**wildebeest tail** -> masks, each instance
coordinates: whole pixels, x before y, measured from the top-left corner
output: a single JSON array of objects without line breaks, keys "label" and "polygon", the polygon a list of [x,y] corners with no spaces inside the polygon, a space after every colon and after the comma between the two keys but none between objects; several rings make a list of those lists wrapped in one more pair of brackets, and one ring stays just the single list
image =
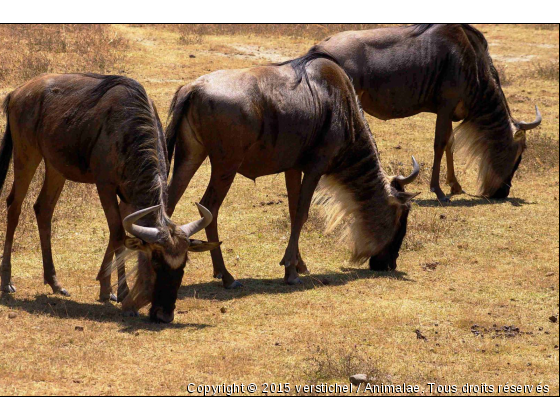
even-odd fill
[{"label": "wildebeest tail", "polygon": [[183,116],[185,116],[189,105],[195,91],[193,87],[188,87],[182,86],[177,89],[170,105],[168,119],[169,122],[166,131],[166,137],[168,157],[170,163],[171,163],[177,138],[179,134],[180,126]]},{"label": "wildebeest tail", "polygon": [[13,152],[13,142],[9,123],[8,112],[8,108],[10,97],[8,94],[3,104],[3,109],[5,113],[7,121],[6,128],[2,141],[0,145],[0,194],[2,193],[3,187],[5,182]]},{"label": "wildebeest tail", "polygon": [[313,46],[306,54],[298,58],[287,61],[280,63],[274,64],[278,66],[290,64],[294,70],[296,74],[296,83],[299,84],[304,77],[308,83],[309,81],[308,76],[306,70],[306,66],[312,61],[321,58],[327,59],[333,62],[339,66],[340,65],[336,58],[329,53],[323,49],[317,46]]}]

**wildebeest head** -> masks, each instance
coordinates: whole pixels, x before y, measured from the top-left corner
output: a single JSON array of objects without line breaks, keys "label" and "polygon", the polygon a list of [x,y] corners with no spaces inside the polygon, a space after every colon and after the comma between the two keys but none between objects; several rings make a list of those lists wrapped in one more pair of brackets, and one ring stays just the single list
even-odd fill
[{"label": "wildebeest head", "polygon": [[135,237],[126,239],[125,246],[131,250],[140,251],[137,279],[136,283],[130,294],[130,300],[123,303],[123,309],[130,304],[138,308],[151,301],[150,319],[157,322],[171,323],[174,318],[174,312],[178,291],[181,284],[185,266],[188,259],[188,251],[195,252],[209,251],[219,246],[221,243],[210,243],[189,238],[212,222],[212,214],[203,206],[197,203],[198,208],[202,216],[201,219],[179,227],[168,219],[162,228],[148,227],[136,225],[135,222],[141,218],[160,209],[160,205],[155,206],[135,212],[124,219],[123,224],[126,231]]},{"label": "wildebeest head", "polygon": [[507,110],[505,121],[500,121],[489,128],[489,123],[482,124],[487,120],[466,120],[454,131],[453,150],[459,152],[466,152],[471,161],[479,160],[479,181],[480,185],[479,194],[485,197],[497,199],[503,199],[508,197],[514,175],[520,164],[523,153],[526,149],[526,131],[536,128],[542,122],[542,116],[536,106],[536,119],[529,123],[515,120]]},{"label": "wildebeest head", "polygon": [[391,179],[392,196],[394,197],[394,204],[397,208],[396,229],[394,236],[385,246],[381,251],[369,259],[369,266],[371,270],[378,271],[394,271],[397,267],[397,261],[402,243],[406,234],[408,217],[411,205],[411,200],[419,193],[408,193],[404,191],[404,187],[408,184],[412,183],[418,176],[420,168],[414,157],[412,157],[413,167],[412,173],[408,177],[396,176]]},{"label": "wildebeest head", "polygon": [[536,118],[533,122],[527,123],[523,121],[516,121],[512,122],[512,129],[514,140],[514,144],[517,149],[517,151],[514,163],[513,169],[509,175],[507,175],[500,186],[489,198],[502,199],[507,198],[509,195],[513,177],[521,162],[523,153],[526,149],[526,131],[533,129],[539,126],[542,121],[542,117],[537,106],[536,109]]}]

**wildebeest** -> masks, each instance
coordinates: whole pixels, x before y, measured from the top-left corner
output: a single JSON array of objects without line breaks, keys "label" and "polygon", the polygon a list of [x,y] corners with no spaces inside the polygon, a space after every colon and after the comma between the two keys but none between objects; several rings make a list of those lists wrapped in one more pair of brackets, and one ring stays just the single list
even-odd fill
[{"label": "wildebeest", "polygon": [[[454,172],[453,150],[464,150],[473,158],[479,158],[479,194],[493,198],[504,198],[509,195],[512,178],[520,163],[522,154],[526,147],[526,131],[538,126],[542,119],[537,107],[537,118],[529,124],[513,118],[500,84],[499,76],[489,55],[487,42],[482,33],[470,25],[429,25],[342,32],[327,38],[311,49],[325,51],[337,59],[350,77],[363,108],[367,113],[384,120],[407,117],[423,112],[437,113],[434,148],[434,157],[430,187],[440,200],[448,201],[439,184],[441,160],[445,149],[447,160],[447,181],[453,194],[463,192]],[[452,121],[462,121],[453,134]]]},{"label": "wildebeest", "polygon": [[[413,181],[420,169],[414,160],[414,172],[408,177],[388,177],[381,168],[375,142],[358,104],[354,90],[346,74],[328,54],[312,53],[288,63],[238,70],[225,70],[214,72],[178,89],[173,99],[170,111],[171,120],[166,133],[169,157],[175,152],[175,165],[169,188],[168,214],[172,214],[176,205],[202,162],[209,156],[211,164],[211,179],[201,203],[209,208],[214,217],[206,229],[208,240],[218,241],[217,221],[219,209],[237,173],[253,180],[262,176],[286,172],[291,222],[291,236],[281,264],[285,266],[285,282],[289,284],[301,283],[298,274],[308,270],[300,255],[298,243],[301,229],[306,220],[313,194],[320,181],[337,198],[326,200],[331,228],[345,216],[349,215],[354,260],[361,263],[370,258],[370,268],[378,270],[395,269],[399,250],[405,235],[412,194],[404,192],[404,186]],[[220,249],[211,251],[215,277],[221,278],[226,289],[241,286],[227,270]],[[298,178],[300,171],[304,174],[302,183]]]},{"label": "wildebeest", "polygon": [[[219,244],[208,244],[190,240],[190,236],[205,227],[213,217],[204,207],[199,206],[203,219],[183,226],[176,225],[166,216],[168,163],[164,135],[155,106],[139,83],[126,77],[89,74],[49,74],[34,78],[8,95],[4,103],[7,125],[0,151],[0,192],[5,181],[10,161],[13,154],[14,182],[7,200],[8,209],[7,230],[1,269],[2,292],[16,292],[11,277],[11,257],[14,232],[18,223],[22,203],[34,174],[42,159],[46,163],[44,184],[34,207],[39,229],[44,269],[44,281],[51,286],[54,293],[68,294],[57,279],[51,251],[51,221],[54,209],[66,180],[95,184],[109,225],[110,239],[100,272],[100,300],[112,299],[110,266],[115,253],[119,262],[119,301],[124,298],[123,311],[136,310],[151,301],[150,317],[154,320],[172,322],[176,298],[188,252],[207,250]],[[139,250],[137,280],[129,294],[124,275],[123,244],[129,249]],[[130,214],[123,220],[121,210]],[[126,238],[125,231],[135,236]],[[117,196],[122,200],[120,211]]]}]

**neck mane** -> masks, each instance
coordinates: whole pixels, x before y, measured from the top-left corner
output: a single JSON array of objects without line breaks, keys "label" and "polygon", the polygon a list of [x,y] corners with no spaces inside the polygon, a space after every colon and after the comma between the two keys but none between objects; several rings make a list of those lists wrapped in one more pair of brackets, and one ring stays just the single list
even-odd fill
[{"label": "neck mane", "polygon": [[512,172],[519,146],[514,140],[513,119],[500,83],[499,75],[489,54],[486,39],[475,29],[466,25],[467,32],[477,56],[476,71],[472,74],[477,78],[470,81],[471,86],[476,86],[468,106],[468,117],[454,130],[453,150],[465,155],[469,163],[478,162],[480,188],[479,193],[483,195],[492,195]]},{"label": "neck mane", "polygon": [[167,204],[167,160],[164,137],[159,119],[147,96],[138,94],[132,90],[129,108],[134,108],[127,122],[127,135],[122,138],[126,148],[123,152],[123,163],[122,172],[123,188],[126,197],[134,210],[138,210],[156,205],[162,205],[162,210],[144,218],[146,222],[150,222],[153,227],[165,223],[165,208]]},{"label": "neck mane", "polygon": [[348,147],[340,153],[339,158],[331,171],[324,175],[313,201],[322,206],[327,224],[326,233],[332,232],[343,220],[347,220],[342,237],[349,240],[352,251],[352,262],[362,263],[380,251],[394,236],[399,208],[392,194],[389,178],[381,168],[377,148],[368,126],[361,112],[354,119],[355,132],[354,141],[349,141]]}]

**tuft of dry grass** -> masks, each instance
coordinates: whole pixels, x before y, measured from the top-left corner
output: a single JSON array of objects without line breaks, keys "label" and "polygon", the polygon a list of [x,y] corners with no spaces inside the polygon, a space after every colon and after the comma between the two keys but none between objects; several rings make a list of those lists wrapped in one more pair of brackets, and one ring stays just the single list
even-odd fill
[{"label": "tuft of dry grass", "polygon": [[364,356],[359,350],[357,345],[349,343],[345,343],[335,348],[317,346],[309,350],[310,356],[306,361],[305,373],[310,383],[316,383],[337,381],[344,384],[350,376],[357,374],[364,374],[368,377],[368,382],[376,384],[391,383],[391,376],[381,371],[376,362]]},{"label": "tuft of dry grass", "polygon": [[[409,173],[411,154],[422,164],[421,176],[408,190],[422,192],[414,201],[407,235],[395,273],[377,273],[349,264],[350,251],[338,241],[338,231],[324,235],[318,207],[313,208],[300,240],[301,253],[312,273],[299,288],[284,286],[279,263],[290,233],[286,192],[282,175],[249,180],[238,176],[221,208],[219,224],[225,262],[234,276],[246,285],[242,290],[227,291],[213,278],[209,254],[192,254],[179,293],[175,322],[169,326],[148,323],[145,309],[139,319],[122,318],[119,305],[97,303],[99,284],[94,280],[108,240],[106,221],[93,186],[67,183],[54,214],[53,255],[59,279],[72,294],[71,298],[54,297],[42,282],[41,252],[32,205],[41,187],[42,173],[38,172],[24,206],[13,253],[13,279],[18,289],[16,295],[0,297],[0,345],[4,351],[0,366],[0,394],[15,395],[155,395],[188,394],[187,384],[256,383],[270,382],[297,384],[347,382],[349,374],[369,373],[374,382],[418,384],[423,394],[429,395],[428,381],[440,384],[548,384],[551,395],[558,395],[559,327],[549,319],[558,314],[559,170],[558,156],[559,90],[557,78],[542,77],[532,70],[533,63],[557,61],[558,29],[518,25],[477,25],[488,39],[496,66],[505,66],[508,84],[503,87],[514,117],[526,120],[533,119],[535,102],[543,113],[543,125],[527,133],[528,150],[514,179],[511,198],[498,202],[466,194],[453,197],[451,204],[442,207],[429,191],[435,115],[423,114],[402,120],[383,121],[367,116],[380,150],[383,167],[390,174]],[[144,86],[163,116],[177,86],[219,69],[245,67],[298,56],[323,37],[348,27],[253,26],[197,27],[202,43],[180,43],[180,26],[116,25],[100,28],[122,40],[124,48],[113,65],[116,72],[124,69]],[[185,223],[199,216],[193,203],[203,196],[211,172],[208,161],[201,166],[173,215],[176,222]],[[41,57],[49,58],[49,66],[60,65],[53,57],[70,60],[76,31],[63,45],[55,39],[43,41],[49,52],[29,46],[14,50],[15,60],[23,60],[26,53],[41,66]],[[467,194],[476,190],[476,172],[457,160],[456,174]],[[10,63],[8,77],[0,82],[0,95],[11,91],[22,78]],[[75,71],[94,71],[88,60],[65,64]],[[5,236],[5,206],[0,204],[0,246]],[[480,330],[499,331],[507,327],[522,334],[474,334]],[[0,26],[0,51],[5,58],[6,29]],[[9,45],[28,35],[19,29]],[[9,179],[0,199],[3,203],[10,189]],[[195,27],[183,31],[196,36]]]},{"label": "tuft of dry grass", "polygon": [[559,62],[557,58],[555,61],[550,61],[538,62],[534,63],[531,70],[535,77],[540,78],[545,80],[549,80],[559,82]]}]

